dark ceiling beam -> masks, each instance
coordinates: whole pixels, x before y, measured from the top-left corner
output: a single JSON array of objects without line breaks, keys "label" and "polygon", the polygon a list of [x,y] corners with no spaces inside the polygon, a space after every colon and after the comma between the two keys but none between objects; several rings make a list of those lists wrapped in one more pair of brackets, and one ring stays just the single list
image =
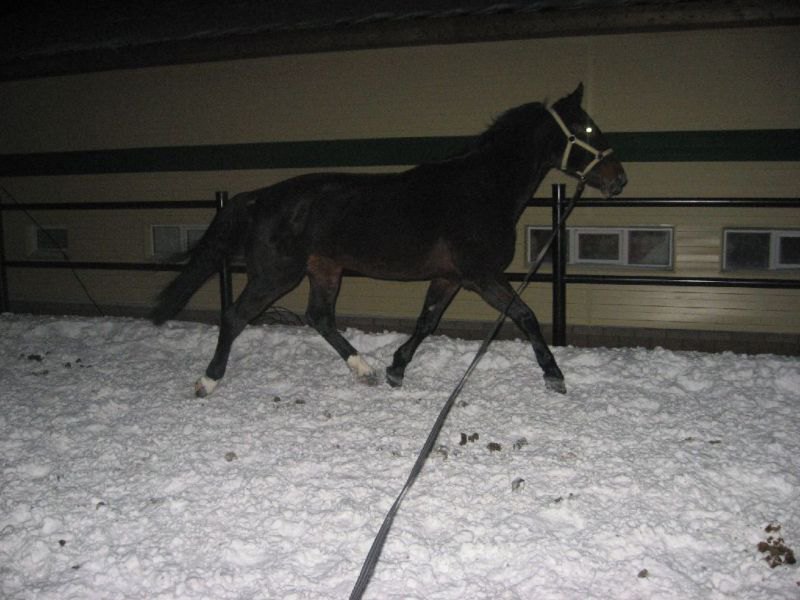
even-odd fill
[{"label": "dark ceiling beam", "polygon": [[576,9],[470,16],[412,18],[401,20],[377,20],[369,23],[312,29],[228,34],[114,47],[99,45],[95,47],[54,54],[11,59],[0,64],[0,81],[123,69],[230,60],[282,55],[365,49],[605,34],[742,27],[800,25],[800,3],[795,0],[700,0],[646,5],[612,6],[587,10]]}]

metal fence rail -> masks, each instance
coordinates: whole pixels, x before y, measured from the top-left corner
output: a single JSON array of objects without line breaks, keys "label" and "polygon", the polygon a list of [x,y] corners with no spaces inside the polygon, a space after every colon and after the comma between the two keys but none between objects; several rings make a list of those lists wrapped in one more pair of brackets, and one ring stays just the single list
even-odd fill
[{"label": "metal fence rail", "polygon": [[[215,200],[88,202],[0,203],[0,308],[6,312],[10,306],[6,268],[100,270],[143,271],[148,272],[181,271],[182,264],[151,262],[102,262],[47,260],[6,260],[3,213],[7,211],[146,210],[216,209],[221,210],[228,198],[227,192],[217,192]],[[800,279],[774,278],[701,277],[622,275],[571,275],[566,273],[566,252],[555,252],[557,262],[552,274],[536,274],[532,281],[553,283],[553,337],[555,345],[564,345],[566,341],[566,286],[570,284],[639,285],[659,286],[782,289],[800,289]],[[800,198],[703,198],[697,199],[675,198],[628,198],[608,200],[582,200],[578,208],[688,207],[741,208],[800,208]],[[226,265],[220,274],[220,299],[222,309],[232,302],[232,273],[245,273],[242,265]],[[552,199],[533,199],[528,202],[528,207],[552,208],[555,220],[564,202],[563,185],[554,185]],[[526,275],[520,272],[509,272],[507,277],[512,281],[521,281]],[[563,230],[553,245],[564,243],[565,235]],[[345,272],[345,276],[360,277],[359,273]]]}]

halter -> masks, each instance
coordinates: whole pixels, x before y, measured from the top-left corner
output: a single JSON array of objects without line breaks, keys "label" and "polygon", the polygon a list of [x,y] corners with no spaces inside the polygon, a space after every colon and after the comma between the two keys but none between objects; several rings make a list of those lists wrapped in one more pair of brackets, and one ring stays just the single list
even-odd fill
[{"label": "halter", "polygon": [[577,138],[567,127],[562,119],[552,107],[548,107],[547,109],[566,136],[567,141],[561,163],[560,170],[567,172],[567,166],[572,148],[576,145],[594,155],[594,159],[587,164],[583,170],[577,170],[573,173],[578,176],[581,181],[584,181],[587,174],[600,162],[613,152],[612,147],[601,151],[596,148],[587,142]]}]

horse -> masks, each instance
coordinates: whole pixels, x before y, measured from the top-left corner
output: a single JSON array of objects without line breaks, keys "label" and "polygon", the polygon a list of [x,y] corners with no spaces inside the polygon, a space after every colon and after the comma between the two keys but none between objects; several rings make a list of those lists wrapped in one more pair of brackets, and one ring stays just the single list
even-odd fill
[{"label": "horse", "polygon": [[216,350],[204,374],[194,384],[197,397],[209,396],[224,376],[232,344],[246,324],[307,277],[311,283],[305,319],[333,347],[360,383],[377,384],[376,372],[336,328],[335,307],[343,273],[347,270],[375,279],[430,282],[413,334],[399,347],[385,373],[387,383],[395,387],[403,384],[405,370],[421,342],[435,330],[445,310],[461,287],[476,293],[494,309],[505,312],[528,338],[549,390],[567,393],[563,375],[545,341],[533,311],[515,294],[504,274],[514,255],[516,222],[546,174],[554,167],[603,193],[608,198],[620,193],[627,182],[625,171],[596,124],[582,108],[583,84],[550,106],[535,101],[507,110],[458,154],[437,162],[424,163],[402,172],[375,174],[315,173],[294,177],[264,188],[237,194],[216,216],[190,254],[185,268],[161,292],[149,317],[157,326],[174,317],[203,283],[222,266],[222,261],[244,249],[248,282],[235,302],[222,313]]}]

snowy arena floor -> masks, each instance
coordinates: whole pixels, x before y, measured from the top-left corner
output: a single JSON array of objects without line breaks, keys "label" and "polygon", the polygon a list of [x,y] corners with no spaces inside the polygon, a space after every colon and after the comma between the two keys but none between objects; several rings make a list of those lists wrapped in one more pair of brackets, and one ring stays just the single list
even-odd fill
[{"label": "snowy arena floor", "polygon": [[[359,386],[333,350],[312,330],[295,327],[249,327],[235,344],[227,376],[209,399],[195,399],[192,386],[214,351],[216,327],[176,321],[158,329],[142,319],[42,317],[0,315],[0,591],[3,599],[238,599],[346,599],[384,515],[399,492],[434,420],[480,343],[433,336],[421,346],[401,388]],[[495,342],[461,394],[421,475],[398,514],[365,598],[437,600],[797,599],[800,595],[800,569],[789,561],[800,544],[800,359],[637,349],[554,349],[569,388],[565,396],[546,391],[529,346],[521,342]],[[368,334],[349,329],[347,336],[374,367],[385,368],[404,336],[396,333]]]}]

